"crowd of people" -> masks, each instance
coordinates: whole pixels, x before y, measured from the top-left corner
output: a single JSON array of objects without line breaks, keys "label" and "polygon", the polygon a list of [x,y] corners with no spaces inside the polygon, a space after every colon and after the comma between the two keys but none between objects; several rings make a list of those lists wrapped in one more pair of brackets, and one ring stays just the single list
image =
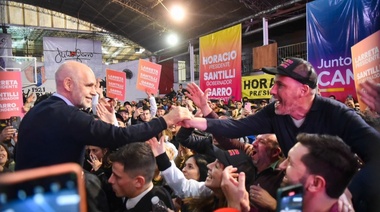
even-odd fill
[{"label": "crowd of people", "polygon": [[[103,89],[88,65],[73,61],[63,63],[55,74],[57,92],[41,101],[37,101],[24,117],[17,130],[6,120],[0,134],[0,174],[70,162],[75,162],[83,167],[84,180],[97,180],[100,186],[95,188],[88,184],[87,191],[104,197],[87,196],[87,208],[91,211],[152,211],[151,199],[156,195],[168,207],[168,211],[221,211],[228,208],[237,211],[274,211],[281,207],[277,199],[277,190],[285,186],[301,184],[303,188],[303,211],[376,211],[380,206],[380,186],[376,182],[379,176],[380,150],[379,116],[380,110],[380,85],[370,81],[365,82],[359,96],[371,110],[359,111],[354,99],[350,95],[344,103],[318,94],[317,76],[311,64],[301,58],[289,58],[276,68],[263,68],[264,72],[275,75],[274,84],[270,91],[273,101],[263,100],[252,102],[246,97],[241,100],[213,100],[208,98],[208,90],[203,91],[193,82],[159,98],[148,92],[146,100],[121,102],[104,97]],[[94,188],[103,192],[93,192]]]}]

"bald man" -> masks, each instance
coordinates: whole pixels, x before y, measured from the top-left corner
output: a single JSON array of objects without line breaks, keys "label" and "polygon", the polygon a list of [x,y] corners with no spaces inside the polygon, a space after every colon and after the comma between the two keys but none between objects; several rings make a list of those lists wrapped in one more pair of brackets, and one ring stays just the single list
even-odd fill
[{"label": "bald man", "polygon": [[85,145],[91,145],[103,147],[116,148],[131,142],[145,141],[153,137],[165,129],[169,126],[186,119],[191,118],[191,113],[184,108],[176,108],[171,112],[164,116],[153,120],[149,122],[128,127],[129,128],[120,128],[96,119],[91,115],[83,112],[79,109],[91,107],[92,97],[96,95],[96,79],[94,73],[87,65],[74,61],[67,61],[60,66],[55,75],[57,92],[53,94],[50,98],[43,101],[29,111],[20,124],[19,133],[19,139],[16,145],[16,170],[32,168],[70,162],[83,163]]}]

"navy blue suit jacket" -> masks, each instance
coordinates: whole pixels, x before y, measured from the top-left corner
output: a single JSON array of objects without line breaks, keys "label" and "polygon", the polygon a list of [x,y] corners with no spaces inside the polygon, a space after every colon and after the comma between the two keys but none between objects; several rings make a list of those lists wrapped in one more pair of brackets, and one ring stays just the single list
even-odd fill
[{"label": "navy blue suit jacket", "polygon": [[148,140],[167,128],[166,121],[162,118],[157,118],[146,123],[120,128],[96,119],[91,115],[81,111],[76,107],[67,105],[63,100],[58,97],[53,96],[41,102],[29,111],[22,120],[19,130],[18,141],[16,145],[16,170],[45,166],[69,162],[81,163],[84,158],[84,149],[85,145],[91,145],[103,147],[116,148],[131,142],[139,142]]}]

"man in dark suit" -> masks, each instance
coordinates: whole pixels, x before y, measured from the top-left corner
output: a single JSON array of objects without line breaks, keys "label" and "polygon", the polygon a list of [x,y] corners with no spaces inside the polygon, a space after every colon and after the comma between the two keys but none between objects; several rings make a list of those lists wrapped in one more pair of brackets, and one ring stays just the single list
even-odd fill
[{"label": "man in dark suit", "polygon": [[151,201],[152,197],[156,196],[165,203],[168,208],[173,209],[174,207],[170,195],[165,188],[158,186],[154,186],[152,181],[156,166],[156,161],[150,146],[146,143],[131,143],[124,146],[109,156],[112,163],[112,174],[108,181],[111,185],[117,197],[125,197],[125,207],[124,211],[133,212],[148,211],[152,211],[152,205]]},{"label": "man in dark suit", "polygon": [[184,119],[191,118],[191,113],[184,108],[176,108],[171,112],[161,118],[155,119],[147,123],[131,126],[127,128],[119,128],[108,123],[113,123],[114,113],[113,108],[106,109],[104,105],[98,104],[97,111],[97,115],[108,122],[106,123],[100,120],[95,119],[92,115],[84,113],[79,109],[92,107],[92,99],[96,94],[97,89],[96,86],[97,82],[94,73],[87,65],[74,61],[68,61],[61,65],[55,74],[57,92],[47,99],[41,102],[27,113],[20,124],[18,141],[16,145],[16,170],[32,168],[70,162],[82,163],[84,158],[85,145],[91,145],[115,149],[128,143],[140,141],[146,141],[168,127]]}]

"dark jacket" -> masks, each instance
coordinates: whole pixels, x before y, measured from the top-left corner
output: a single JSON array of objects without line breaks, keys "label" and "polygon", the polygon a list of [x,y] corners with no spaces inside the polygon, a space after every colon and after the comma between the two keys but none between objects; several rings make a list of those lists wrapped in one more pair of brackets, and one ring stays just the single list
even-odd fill
[{"label": "dark jacket", "polygon": [[84,149],[85,145],[92,145],[102,147],[107,147],[114,149],[128,143],[148,140],[162,131],[167,128],[166,121],[162,118],[156,118],[147,123],[130,126],[126,128],[120,128],[96,119],[91,115],[81,111],[76,107],[67,105],[63,100],[55,96],[53,96],[48,99],[43,101],[29,111],[25,116],[20,124],[18,141],[16,145],[16,170],[31,168],[69,162],[82,163],[84,158]]},{"label": "dark jacket", "polygon": [[281,148],[286,156],[289,150],[293,147],[296,142],[296,136],[300,133],[313,133],[335,135],[340,137],[365,163],[364,167],[354,177],[349,187],[349,189],[353,195],[354,204],[359,205],[368,205],[372,208],[364,210],[376,211],[380,206],[380,184],[377,182],[380,177],[380,169],[378,168],[380,163],[380,133],[366,123],[357,113],[340,102],[327,98],[322,97],[317,95],[314,100],[309,112],[308,112],[302,125],[298,129],[289,115],[276,115],[275,112],[274,102],[268,105],[254,115],[238,120],[227,120],[207,119],[207,131],[216,135],[230,137],[237,137],[269,133],[275,133]]},{"label": "dark jacket", "polygon": [[[151,191],[148,192],[137,204],[134,208],[127,210],[125,207],[124,212],[147,212],[152,211],[152,205],[151,201],[152,197],[156,196],[165,203],[166,206],[171,209],[175,209],[170,195],[164,187],[160,186],[154,186]],[[123,205],[125,206],[127,201],[127,198],[126,198]]]}]

